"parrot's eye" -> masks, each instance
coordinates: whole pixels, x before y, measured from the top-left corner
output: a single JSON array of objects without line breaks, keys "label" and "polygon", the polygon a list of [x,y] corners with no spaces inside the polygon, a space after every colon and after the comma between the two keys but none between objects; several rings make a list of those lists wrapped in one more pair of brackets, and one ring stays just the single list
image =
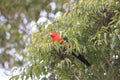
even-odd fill
[{"label": "parrot's eye", "polygon": [[53,37],[53,35],[49,35],[52,37]]}]

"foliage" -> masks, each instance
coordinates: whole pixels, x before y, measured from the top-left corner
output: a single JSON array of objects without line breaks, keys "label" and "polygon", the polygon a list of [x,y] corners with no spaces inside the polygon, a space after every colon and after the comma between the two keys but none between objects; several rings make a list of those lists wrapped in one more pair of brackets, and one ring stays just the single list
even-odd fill
[{"label": "foliage", "polygon": [[[69,0],[14,0],[16,1],[10,0],[1,0],[0,3],[0,57],[6,56],[4,57],[7,57],[3,59],[3,58],[0,59],[0,64],[2,64],[2,67],[5,68],[7,68],[4,65],[7,60],[8,64],[13,64],[8,68],[10,69],[14,66],[18,65],[19,60],[18,56],[19,54],[19,57],[22,57],[22,61],[21,59],[19,66],[20,65],[25,61],[23,60],[26,52],[27,55],[28,51],[27,53],[26,49],[29,43],[31,27],[30,26],[31,23],[34,22],[36,23],[39,18],[39,17],[43,17],[39,14],[43,11],[45,11],[47,12],[47,16],[44,17],[48,17],[46,18],[51,19],[51,17],[49,17],[49,13],[51,13],[55,15],[59,10],[64,12],[66,10],[64,9],[63,9],[61,5],[65,4],[63,3]],[[55,3],[56,4],[56,8],[54,10],[50,5],[51,3]],[[13,62],[15,63],[12,63]]]},{"label": "foliage", "polygon": [[[9,23],[14,24],[15,28],[16,26],[17,28],[19,23],[25,24],[23,26],[33,20],[37,21],[39,19],[40,13],[40,12],[44,10],[49,13],[50,12],[52,12],[54,14],[58,13],[56,12],[60,10],[61,11],[65,11],[64,8],[63,9],[61,5],[63,5],[66,1],[70,1],[68,0],[19,0],[15,1],[11,0],[7,1],[8,0],[1,0],[0,6],[0,10],[1,14],[2,15],[6,18]],[[51,8],[50,3],[52,3],[52,2],[56,3],[56,7],[55,10],[52,10],[52,6]],[[24,18],[27,19],[27,23],[24,22]],[[48,15],[47,16],[50,18]]]},{"label": "foliage", "polygon": [[[31,43],[28,49],[30,53],[28,57],[29,63],[24,69],[20,76],[14,76],[10,79],[12,80],[20,78],[26,80],[30,78],[33,80],[34,79],[41,79],[42,75],[42,79],[45,80],[118,80],[120,75],[118,71],[120,69],[120,65],[119,61],[120,57],[120,49],[119,51],[120,45],[120,3],[119,1],[111,0],[81,0],[77,3],[67,5],[70,7],[70,11],[65,13],[59,17],[55,18],[53,22],[51,22],[53,23],[48,25],[47,30],[44,26],[47,24],[39,25],[38,26],[40,32],[33,33],[31,37]],[[69,40],[70,46],[70,48],[65,51],[63,50],[64,46],[65,45],[60,45],[60,44],[56,42],[54,46],[51,42],[51,39],[49,35],[49,30],[55,30],[61,34],[63,36],[67,36]],[[77,52],[75,53],[78,54],[83,54],[89,61],[92,65],[92,66],[88,68],[72,56],[71,55],[71,51]],[[61,55],[63,56],[61,59]]]}]

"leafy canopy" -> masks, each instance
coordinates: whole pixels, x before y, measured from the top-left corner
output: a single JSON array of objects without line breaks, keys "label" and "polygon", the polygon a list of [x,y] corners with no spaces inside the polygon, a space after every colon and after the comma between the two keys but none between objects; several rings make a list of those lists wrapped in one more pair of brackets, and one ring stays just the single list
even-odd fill
[{"label": "leafy canopy", "polygon": [[[117,80],[119,79],[119,75],[118,70],[120,68],[119,64],[120,56],[120,49],[119,51],[120,45],[120,3],[119,1],[111,0],[80,0],[78,3],[74,4],[69,4],[70,11],[65,13],[59,17],[55,18],[53,22],[51,22],[53,23],[48,25],[47,30],[44,26],[47,24],[42,24],[44,25],[40,26],[38,24],[39,32],[35,33],[32,34],[31,39],[31,44],[28,49],[30,53],[28,57],[30,64],[29,64],[24,68],[23,73],[19,76],[17,76],[10,79],[12,79],[20,77],[23,79],[29,79],[27,78],[36,79],[34,78],[40,79],[42,75],[42,80],[51,80],[55,79],[62,80],[80,80],[78,79],[85,80]],[[55,30],[63,36],[67,36],[69,40],[70,44],[71,47],[65,51],[63,49],[64,45],[59,45],[61,44],[57,43],[54,45],[51,43],[51,39],[49,35],[49,30]],[[89,61],[92,65],[91,67],[87,68],[80,62],[78,60],[71,56],[71,51],[77,52],[75,53],[78,54],[83,54]],[[62,52],[63,53],[65,58],[63,59],[59,56]]]}]

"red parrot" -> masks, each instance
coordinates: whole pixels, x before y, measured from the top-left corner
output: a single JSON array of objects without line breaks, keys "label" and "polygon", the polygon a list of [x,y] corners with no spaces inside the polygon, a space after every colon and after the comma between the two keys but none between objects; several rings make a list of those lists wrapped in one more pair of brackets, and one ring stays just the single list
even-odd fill
[{"label": "red parrot", "polygon": [[[53,43],[57,41],[60,42],[62,44],[66,44],[67,48],[69,48],[70,47],[68,41],[68,39],[62,37],[55,31],[50,31],[50,35],[52,39],[52,43],[55,44]],[[81,54],[77,55],[76,54],[72,52],[73,57],[74,56],[81,61],[88,67],[91,65],[84,57],[85,56],[79,55]]]}]

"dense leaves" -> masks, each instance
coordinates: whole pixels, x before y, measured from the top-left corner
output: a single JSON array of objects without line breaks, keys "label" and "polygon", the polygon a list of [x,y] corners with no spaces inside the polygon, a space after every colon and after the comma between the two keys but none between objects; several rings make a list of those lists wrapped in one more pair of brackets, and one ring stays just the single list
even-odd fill
[{"label": "dense leaves", "polygon": [[[29,63],[24,69],[20,76],[15,76],[10,80],[15,79],[19,77],[26,80],[27,79],[31,78],[32,80],[34,79],[53,80],[118,80],[120,77],[119,68],[120,70],[120,65],[119,61],[120,57],[120,49],[119,51],[120,45],[120,3],[119,1],[111,0],[81,0],[77,3],[72,4],[69,4],[70,11],[65,13],[59,17],[55,18],[53,22],[52,23],[48,25],[47,29],[46,30],[45,25],[38,25],[39,29],[39,32],[33,33],[31,37],[31,43],[28,49],[30,53],[28,57]],[[51,39],[49,35],[49,30],[55,30],[63,36],[67,36],[70,44],[70,48],[66,50],[64,50],[65,46],[60,44],[56,42],[54,45],[51,43]],[[92,65],[92,66],[88,68],[82,63],[71,55],[71,51],[73,51],[77,54],[81,54],[85,56],[89,61]]]},{"label": "dense leaves", "polygon": [[[25,55],[23,54],[28,53],[27,48],[28,44],[29,44],[31,32],[33,28],[32,26],[31,28],[31,24],[35,24],[39,19],[39,17],[46,17],[48,19],[52,19],[50,15],[49,17],[50,14],[55,15],[56,15],[59,10],[64,12],[65,10],[61,5],[65,4],[63,3],[70,0],[15,0],[17,1],[9,0],[1,0],[0,3],[0,57],[4,56],[3,55],[8,58],[8,64],[12,64],[13,61],[16,65],[16,59],[18,62],[20,57],[21,62],[22,64]],[[0,64],[2,64],[2,66],[0,67],[7,68],[4,65],[6,58],[4,60],[3,58],[1,62],[0,60]],[[14,64],[11,66],[9,66],[10,70],[14,66]],[[47,15],[42,15],[42,12],[45,12],[46,14]],[[54,4],[54,8],[50,5]],[[11,56],[8,56],[9,55]]]}]

